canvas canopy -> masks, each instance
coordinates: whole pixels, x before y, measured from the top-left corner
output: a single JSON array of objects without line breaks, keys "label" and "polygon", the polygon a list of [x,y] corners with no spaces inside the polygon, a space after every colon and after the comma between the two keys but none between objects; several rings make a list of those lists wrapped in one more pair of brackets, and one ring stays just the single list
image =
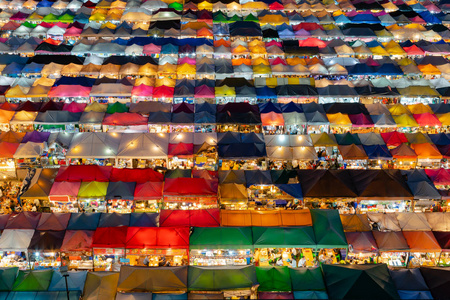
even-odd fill
[{"label": "canvas canopy", "polygon": [[162,293],[186,291],[188,278],[188,266],[176,267],[166,267],[152,268],[142,267],[122,266],[120,274],[117,289],[122,292],[158,292]]},{"label": "canvas canopy", "polygon": [[98,299],[113,299],[115,296],[118,283],[119,279],[119,273],[111,272],[89,272],[86,278],[85,286],[84,287],[83,298],[91,300]]},{"label": "canvas canopy", "polygon": [[317,245],[317,248],[347,248],[348,246],[340,218],[338,212],[334,210],[323,210],[313,209],[310,210],[312,219],[314,232]]},{"label": "canvas canopy", "polygon": [[5,229],[2,234],[0,238],[0,248],[4,251],[19,251],[26,252],[33,236],[35,230],[29,229]]},{"label": "canvas canopy", "polygon": [[234,266],[218,267],[213,269],[206,267],[198,267],[194,266],[189,268],[188,279],[188,287],[190,291],[201,290],[217,291],[249,289],[257,283],[257,280],[254,266]]},{"label": "canvas canopy", "polygon": [[238,227],[234,228],[230,227],[215,227],[208,228],[196,227],[190,238],[190,249],[253,249],[252,231],[250,227]]}]

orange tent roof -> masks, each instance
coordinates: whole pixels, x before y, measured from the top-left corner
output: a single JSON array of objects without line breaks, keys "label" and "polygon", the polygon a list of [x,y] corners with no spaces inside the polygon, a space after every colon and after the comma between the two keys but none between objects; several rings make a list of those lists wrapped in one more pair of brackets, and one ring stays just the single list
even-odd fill
[{"label": "orange tent roof", "polygon": [[10,119],[11,120],[15,113],[14,111],[2,110],[0,110],[0,123],[9,123]]},{"label": "orange tent roof", "polygon": [[237,59],[232,59],[232,65],[234,66],[238,66],[243,64],[249,66],[251,65],[251,59],[247,58],[241,58]]},{"label": "orange tent roof", "polygon": [[441,248],[438,243],[431,231],[403,231],[403,234],[406,240],[411,252],[440,252]]},{"label": "orange tent roof", "polygon": [[261,116],[262,125],[265,126],[284,126],[284,119],[282,114],[280,113],[270,112],[268,113],[262,113]]},{"label": "orange tent roof", "polygon": [[0,139],[2,142],[15,143],[20,143],[23,139],[25,135],[25,133],[21,133],[12,131],[7,131],[9,132],[4,132],[0,134]]},{"label": "orange tent roof", "polygon": [[442,159],[443,157],[436,147],[434,145],[427,143],[424,143],[420,144],[411,144],[411,148],[415,151],[419,159]]},{"label": "orange tent roof", "polygon": [[0,142],[0,157],[3,158],[13,158],[14,155],[16,151],[20,144],[18,143]]},{"label": "orange tent roof", "polygon": [[441,72],[436,66],[429,64],[425,65],[419,65],[417,66],[420,71],[425,75],[441,75]]}]

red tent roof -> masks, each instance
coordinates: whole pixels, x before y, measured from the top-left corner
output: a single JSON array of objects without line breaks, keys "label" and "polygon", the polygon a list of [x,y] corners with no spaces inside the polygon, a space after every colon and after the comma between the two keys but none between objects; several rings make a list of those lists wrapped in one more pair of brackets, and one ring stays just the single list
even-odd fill
[{"label": "red tent roof", "polygon": [[406,51],[407,55],[423,55],[426,53],[423,50],[415,45],[410,46],[412,47],[404,47],[403,49]]},{"label": "red tent roof", "polygon": [[204,209],[200,210],[161,210],[160,215],[160,226],[163,227],[181,226],[208,227],[216,227],[220,226],[220,209]]},{"label": "red tent roof", "polygon": [[128,226],[122,226],[120,227],[105,227],[97,228],[93,236],[93,240],[92,247],[103,248],[125,248],[126,238]]},{"label": "red tent roof", "polygon": [[99,166],[93,165],[82,165],[78,166],[74,164],[73,166],[63,167],[60,168],[56,177],[55,181],[67,181],[71,182],[84,181],[86,182],[91,181],[108,182],[111,174],[112,167]]},{"label": "red tent roof", "polygon": [[107,114],[104,118],[102,124],[105,125],[117,125],[122,126],[143,125],[147,125],[149,119],[145,117],[140,114],[136,113],[122,112],[124,113],[119,113]]},{"label": "red tent roof", "polygon": [[153,169],[149,168],[143,169],[126,169],[128,168],[121,169],[117,168],[113,168],[110,177],[110,181],[113,182],[121,181],[125,182],[129,182],[144,183],[149,181],[152,182],[160,182],[164,181],[164,176],[162,173],[158,172]]},{"label": "red tent roof", "polygon": [[201,178],[166,178],[164,186],[164,196],[199,196],[203,195],[210,196],[217,196],[218,181],[212,180],[208,180]]},{"label": "red tent roof", "polygon": [[90,251],[92,248],[92,246],[94,231],[88,230],[67,230],[61,247],[61,251]]},{"label": "red tent roof", "polygon": [[322,25],[315,23],[302,22],[302,23],[293,26],[293,30],[296,31],[303,29],[308,31],[320,29],[322,30],[324,29]]},{"label": "red tent roof", "polygon": [[166,228],[158,227],[129,227],[126,236],[126,249],[140,249],[144,248],[161,249],[169,248],[176,249],[189,249],[189,227]]},{"label": "red tent roof", "polygon": [[16,151],[20,144],[18,143],[0,142],[0,157],[3,158],[13,158],[14,155]]},{"label": "red tent roof", "polygon": [[413,115],[417,123],[421,126],[425,127],[426,126],[433,127],[437,126],[441,128],[442,124],[436,116],[436,115],[429,113],[424,113],[422,114],[415,114]]},{"label": "red tent roof", "polygon": [[189,143],[180,143],[176,144],[169,144],[168,147],[168,156],[171,157],[175,156],[179,157],[188,156],[193,156],[194,150],[194,145]]},{"label": "red tent roof", "polygon": [[174,89],[175,88],[166,86],[162,85],[164,86],[155,87],[153,90],[153,98],[172,98],[174,93]]},{"label": "red tent roof", "polygon": [[144,183],[138,183],[135,188],[134,195],[134,200],[147,200],[160,199],[162,198],[163,182],[146,182]]},{"label": "red tent roof", "polygon": [[[327,45],[327,43],[317,38],[306,38],[308,39],[300,40],[299,41],[299,46],[302,47],[312,47],[325,48]],[[299,30],[301,29],[298,29],[295,31]],[[319,26],[320,28],[320,25]]]},{"label": "red tent roof", "polygon": [[396,147],[402,144],[403,143],[407,143],[408,141],[404,133],[400,133],[396,131],[391,132],[381,133],[381,136],[385,142],[387,146],[392,146]]}]

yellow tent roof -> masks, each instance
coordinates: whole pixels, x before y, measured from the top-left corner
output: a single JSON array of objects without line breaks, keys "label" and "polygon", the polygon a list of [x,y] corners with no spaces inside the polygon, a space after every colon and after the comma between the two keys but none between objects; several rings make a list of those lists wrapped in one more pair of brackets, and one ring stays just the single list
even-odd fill
[{"label": "yellow tent roof", "polygon": [[272,73],[271,67],[267,65],[261,64],[257,65],[254,65],[253,68],[253,73],[260,74],[268,74]]},{"label": "yellow tent roof", "polygon": [[244,10],[265,10],[269,8],[267,4],[263,2],[257,1],[253,2],[247,2],[241,6],[241,9]]},{"label": "yellow tent roof", "polygon": [[106,112],[107,110],[107,104],[101,104],[97,102],[92,102],[91,104],[87,105],[84,111],[87,112],[93,111],[94,112]]},{"label": "yellow tent roof", "polygon": [[450,113],[447,113],[438,115],[437,116],[439,120],[442,124],[444,126],[450,126]]},{"label": "yellow tent roof", "polygon": [[410,110],[412,114],[419,114],[428,113],[435,114],[429,106],[422,103],[416,103],[418,104],[407,105],[408,109]]},{"label": "yellow tent roof", "polygon": [[201,10],[212,10],[213,8],[213,4],[209,2],[205,1],[202,2],[198,4],[198,9]]},{"label": "yellow tent roof", "polygon": [[252,65],[259,65],[261,64],[266,65],[270,65],[269,61],[267,61],[269,60],[261,57],[259,57],[257,58],[252,60]]},{"label": "yellow tent roof", "polygon": [[407,114],[411,114],[407,107],[401,104],[397,103],[398,104],[393,105],[388,108],[392,116],[393,115],[398,115]]},{"label": "yellow tent roof", "polygon": [[223,86],[215,87],[215,96],[218,97],[235,97],[236,95],[235,88],[233,87],[229,87],[225,85]]},{"label": "yellow tent roof", "polygon": [[371,52],[375,55],[385,56],[389,56],[389,54],[383,47],[379,46],[375,47],[369,48]]},{"label": "yellow tent roof", "polygon": [[152,76],[156,75],[158,67],[157,66],[152,64],[148,63],[147,64],[140,66],[138,71],[138,75],[141,76]]},{"label": "yellow tent roof", "polygon": [[249,50],[245,47],[241,45],[238,45],[238,46],[232,49],[232,53],[235,54],[248,54],[249,52]]},{"label": "yellow tent roof", "polygon": [[397,61],[397,62],[399,66],[405,66],[411,64],[416,65],[416,63],[411,59],[407,57],[406,57],[402,58],[403,59]]},{"label": "yellow tent roof", "polygon": [[52,87],[54,84],[56,80],[57,79],[52,79],[44,77],[42,77],[38,79],[33,83],[33,86],[37,85],[48,86]]},{"label": "yellow tent roof", "polygon": [[183,63],[185,64],[179,65],[177,67],[177,74],[191,75],[195,75],[196,73],[196,67],[197,66],[186,63]]},{"label": "yellow tent roof", "polygon": [[415,23],[411,23],[411,24],[404,25],[403,28],[406,29],[410,29],[422,31],[427,31],[427,30],[423,25]]},{"label": "yellow tent roof", "polygon": [[155,84],[155,78],[145,77],[139,77],[141,78],[137,78],[134,85],[137,86],[141,85],[154,86]]},{"label": "yellow tent roof", "polygon": [[5,93],[5,97],[8,98],[25,98],[27,93],[28,92],[30,88],[26,87],[22,87],[18,85],[15,85],[17,86],[11,88]]},{"label": "yellow tent roof", "polygon": [[84,65],[71,63],[65,66],[61,69],[61,74],[64,75],[78,75],[81,70],[83,66]]},{"label": "yellow tent roof", "polygon": [[392,116],[398,127],[416,127],[420,126],[418,124],[412,116],[405,114],[401,114],[403,115]]},{"label": "yellow tent roof", "polygon": [[352,125],[352,123],[347,114],[337,113],[335,114],[327,114],[327,117],[331,125],[350,126]]},{"label": "yellow tent roof", "polygon": [[106,19],[106,15],[98,13],[94,14],[90,16],[89,21],[104,21]]},{"label": "yellow tent roof", "polygon": [[289,19],[280,15],[266,15],[264,16],[259,18],[259,22],[263,24],[267,24],[280,25],[284,23],[289,23]]},{"label": "yellow tent roof", "polygon": [[175,74],[176,72],[177,65],[175,64],[166,63],[162,65],[159,65],[158,68],[158,75],[167,74]]},{"label": "yellow tent roof", "polygon": [[171,87],[175,87],[176,83],[176,79],[165,77],[163,78],[157,78],[155,81],[154,85],[155,87],[164,86]]},{"label": "yellow tent roof", "polygon": [[121,66],[110,63],[107,64],[102,66],[100,70],[100,74],[104,76],[118,76],[119,71]]}]

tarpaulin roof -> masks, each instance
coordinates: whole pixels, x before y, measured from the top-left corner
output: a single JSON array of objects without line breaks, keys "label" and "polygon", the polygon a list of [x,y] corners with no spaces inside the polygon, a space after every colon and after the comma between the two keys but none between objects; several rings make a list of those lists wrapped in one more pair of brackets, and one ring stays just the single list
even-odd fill
[{"label": "tarpaulin roof", "polygon": [[[129,227],[126,233],[126,238],[125,247],[128,249],[143,249],[147,248],[156,249],[163,249],[167,248],[180,249],[185,249],[189,248],[189,227],[176,227],[172,228],[166,227]],[[95,235],[94,237],[94,244],[95,242]]]},{"label": "tarpaulin roof", "polygon": [[343,227],[345,232],[361,232],[370,231],[371,227],[368,220],[366,215],[364,214],[341,214],[340,216]]},{"label": "tarpaulin roof", "polygon": [[346,232],[345,235],[348,242],[350,249],[350,244],[353,251],[353,253],[375,253],[378,251],[376,242],[371,231],[367,231],[363,232]]},{"label": "tarpaulin roof", "polygon": [[100,247],[101,248],[125,248],[127,231],[128,227],[126,225],[121,227],[109,227],[97,228],[94,233],[92,247],[96,248]]},{"label": "tarpaulin roof", "polygon": [[449,279],[448,275],[450,271],[450,268],[446,267],[420,267],[420,271],[425,280],[426,283],[429,288],[433,298],[437,299],[441,299],[445,298],[449,291]]},{"label": "tarpaulin roof", "polygon": [[380,252],[399,252],[404,251],[409,252],[409,247],[406,240],[401,232],[388,232],[372,231],[373,235],[377,243]]},{"label": "tarpaulin roof", "polygon": [[55,181],[67,181],[71,182],[86,181],[92,181],[105,182],[109,181],[112,168],[103,166],[91,165],[72,165],[67,167],[61,167],[58,172],[57,177],[56,175]]},{"label": "tarpaulin roof", "polygon": [[406,240],[411,252],[440,252],[441,248],[439,244],[436,240],[432,232],[430,231],[403,231],[403,234]]},{"label": "tarpaulin roof", "polygon": [[84,288],[83,294],[83,298],[91,300],[100,299],[113,299],[115,296],[119,278],[119,273],[115,272],[88,272]]},{"label": "tarpaulin roof", "polygon": [[202,290],[216,291],[231,290],[249,289],[258,283],[256,275],[254,266],[230,266],[220,267],[212,269],[207,267],[195,267],[189,267],[188,278],[188,287],[189,291]]},{"label": "tarpaulin roof", "polygon": [[166,178],[163,192],[164,196],[197,196],[201,195],[208,196],[217,195],[218,184],[217,181],[202,179],[204,178]]},{"label": "tarpaulin roof", "polygon": [[200,227],[213,227],[220,226],[220,209],[203,209],[201,210],[161,210],[160,215],[160,226],[163,227],[179,226]]},{"label": "tarpaulin roof", "polygon": [[129,226],[130,214],[112,213],[102,213],[99,222],[98,227],[114,227]]},{"label": "tarpaulin roof", "polygon": [[101,213],[72,213],[67,228],[67,230],[95,230],[98,226]]},{"label": "tarpaulin roof", "polygon": [[5,229],[2,233],[0,240],[0,246],[3,251],[19,251],[26,252],[34,234],[34,229]]},{"label": "tarpaulin roof", "polygon": [[258,291],[279,291],[281,292],[286,291],[291,291],[291,280],[290,275],[289,268],[285,266],[280,267],[256,267],[256,274],[259,284]]},{"label": "tarpaulin roof", "polygon": [[39,230],[65,230],[67,227],[70,217],[70,213],[42,213],[40,218],[39,223],[36,229]]},{"label": "tarpaulin roof", "polygon": [[292,286],[292,291],[325,291],[325,285],[321,270],[318,266],[313,268],[289,268]]},{"label": "tarpaulin roof", "polygon": [[188,272],[188,266],[151,268],[145,267],[135,267],[126,265],[121,268],[117,289],[122,292],[138,292],[142,293],[147,292],[165,292],[162,294],[171,298],[172,295],[164,294],[168,292],[179,292],[187,290]]},{"label": "tarpaulin roof", "polygon": [[253,242],[254,248],[315,248],[316,244],[315,239],[313,228],[308,226],[295,228],[296,227],[288,227],[284,228],[280,227],[252,227]]},{"label": "tarpaulin roof", "polygon": [[45,251],[58,252],[60,249],[63,242],[65,231],[56,231],[50,230],[44,231],[36,230],[29,245],[28,250],[41,251]]},{"label": "tarpaulin roof", "polygon": [[5,227],[7,229],[35,229],[37,226],[39,222],[41,215],[40,213],[34,212],[20,212],[22,213],[11,214]]},{"label": "tarpaulin roof", "polygon": [[314,209],[310,210],[313,223],[313,227],[317,245],[317,248],[347,248],[347,242],[344,233],[341,221],[338,212],[334,210],[325,210]]},{"label": "tarpaulin roof", "polygon": [[190,237],[190,249],[253,249],[252,232],[250,227],[203,227],[196,227]]},{"label": "tarpaulin roof", "polygon": [[[72,271],[68,272],[67,281],[67,287],[69,291],[78,291],[82,292],[86,279],[87,271]],[[52,277],[50,285],[48,289],[50,291],[66,291],[66,287],[65,278],[60,272],[54,270]]]},{"label": "tarpaulin roof", "polygon": [[61,251],[88,251],[92,249],[92,243],[94,232],[93,230],[66,230],[63,242],[61,246]]},{"label": "tarpaulin roof", "polygon": [[19,291],[23,292],[32,291],[47,291],[50,284],[51,279],[53,272],[52,270],[45,270],[35,271],[37,270],[29,271],[24,271],[20,270],[18,275],[14,283],[12,291]]},{"label": "tarpaulin roof", "polygon": [[338,265],[324,264],[322,267],[329,297],[333,299],[350,299],[363,298],[370,294],[372,298],[394,299],[398,299],[399,297],[393,281],[389,274],[388,268],[385,264],[367,265]]}]

